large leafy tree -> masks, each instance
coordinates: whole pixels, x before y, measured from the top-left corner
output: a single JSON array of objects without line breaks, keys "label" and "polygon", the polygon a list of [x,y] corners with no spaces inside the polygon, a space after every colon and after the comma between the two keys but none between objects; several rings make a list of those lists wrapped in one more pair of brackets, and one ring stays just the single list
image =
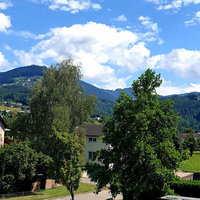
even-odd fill
[{"label": "large leafy tree", "polygon": [[180,160],[180,154],[176,149],[174,143],[176,136],[176,129],[177,117],[172,109],[172,102],[168,100],[164,101],[159,101],[159,97],[156,92],[156,88],[160,86],[161,82],[160,75],[156,75],[152,70],[148,69],[148,70],[132,83],[133,93],[137,100],[134,100],[123,92],[117,101],[113,111],[113,116],[106,122],[103,130],[105,134],[103,141],[108,145],[108,148],[100,151],[97,155],[97,159],[101,164],[96,163],[88,164],[88,171],[91,175],[92,179],[97,182],[97,192],[109,182],[112,195],[114,196],[122,192],[124,200],[154,199],[162,195],[170,192],[169,182],[174,178],[173,169],[176,169]]},{"label": "large leafy tree", "polygon": [[32,137],[34,137],[37,142],[37,144],[41,150],[49,155],[49,145],[52,143],[49,137],[53,133],[55,129],[62,132],[68,132],[72,133],[75,127],[81,125],[85,121],[86,121],[92,110],[94,106],[94,96],[86,96],[83,90],[80,86],[79,81],[81,77],[80,66],[73,64],[72,60],[69,59],[62,62],[52,66],[46,70],[45,74],[43,79],[36,84],[34,88],[32,93],[30,102],[31,106],[32,133]]},{"label": "large leafy tree", "polygon": [[[33,180],[34,176],[43,172],[44,167],[49,165],[51,161],[50,157],[46,156],[41,153],[36,153],[31,147],[30,149],[29,143],[25,142],[21,142],[17,143],[13,143],[2,148],[0,148],[0,194],[2,194],[23,191],[27,191],[31,189],[31,181]],[[46,172],[47,174],[47,170],[46,168]]]},{"label": "large leafy tree", "polygon": [[72,60],[66,60],[53,66],[47,70],[42,80],[37,83],[33,90],[30,102],[31,106],[31,115],[27,120],[32,124],[30,128],[31,132],[27,134],[30,135],[33,143],[36,148],[46,154],[51,156],[54,162],[53,167],[53,178],[67,187],[70,192],[73,200],[74,199],[74,193],[72,192],[78,188],[81,174],[81,168],[83,164],[83,152],[84,148],[83,133],[82,131],[77,131],[76,127],[82,124],[87,120],[94,106],[95,101],[94,96],[86,96],[79,83],[81,77],[80,66],[74,65]]}]

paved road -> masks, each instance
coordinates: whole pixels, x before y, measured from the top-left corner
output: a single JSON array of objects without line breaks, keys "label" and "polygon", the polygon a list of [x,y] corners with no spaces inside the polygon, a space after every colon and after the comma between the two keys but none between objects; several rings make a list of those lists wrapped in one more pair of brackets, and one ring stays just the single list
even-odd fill
[{"label": "paved road", "polygon": [[[108,190],[104,190],[102,191],[97,195],[91,192],[87,193],[77,194],[75,196],[75,200],[109,200],[113,197],[109,194]],[[71,200],[71,197],[70,196],[66,196],[66,197],[53,198],[56,200]],[[115,198],[115,200],[119,200],[123,198],[119,195]],[[51,200],[53,200],[52,198]]]}]

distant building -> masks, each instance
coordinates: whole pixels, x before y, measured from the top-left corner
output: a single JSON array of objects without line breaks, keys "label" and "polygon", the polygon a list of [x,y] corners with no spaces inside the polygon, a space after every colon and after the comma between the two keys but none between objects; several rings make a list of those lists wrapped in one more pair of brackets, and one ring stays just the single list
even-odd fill
[{"label": "distant building", "polygon": [[102,148],[106,148],[106,146],[102,141],[102,136],[105,134],[102,131],[103,125],[84,125],[83,128],[84,128],[86,132],[85,137],[86,135],[86,147],[85,160],[88,161],[92,161],[93,157],[94,159],[95,152],[96,152],[102,149]]},{"label": "distant building", "polygon": [[4,140],[5,134],[5,130],[7,127],[7,125],[1,116],[0,117],[0,147],[3,146],[4,146]]}]

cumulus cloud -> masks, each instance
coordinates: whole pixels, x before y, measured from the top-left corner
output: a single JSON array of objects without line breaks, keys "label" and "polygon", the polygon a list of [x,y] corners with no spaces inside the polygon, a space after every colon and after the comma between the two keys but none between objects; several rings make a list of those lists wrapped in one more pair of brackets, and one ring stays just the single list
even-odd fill
[{"label": "cumulus cloud", "polygon": [[21,64],[25,65],[34,63],[37,64],[44,64],[46,59],[50,59],[54,62],[58,62],[71,56],[76,61],[82,63],[82,72],[85,78],[94,81],[104,82],[106,88],[106,85],[110,85],[116,82],[116,87],[121,87],[125,86],[126,77],[118,80],[116,74],[118,70],[133,72],[137,71],[145,68],[147,60],[150,55],[150,51],[145,47],[145,43],[141,42],[136,34],[130,31],[119,29],[102,24],[91,22],[84,25],[77,24],[70,27],[62,27],[51,29],[48,38],[39,42],[28,52],[17,50],[14,51],[15,55],[19,57]]},{"label": "cumulus cloud", "polygon": [[158,40],[158,43],[161,44],[164,42],[160,39],[159,35],[159,31],[158,24],[153,22],[151,18],[147,16],[140,16],[138,19],[147,31],[148,32],[142,33],[140,37],[146,41],[150,42]]},{"label": "cumulus cloud", "polygon": [[10,17],[2,13],[0,13],[0,32],[2,32],[6,33],[8,28],[11,27],[11,22]]},{"label": "cumulus cloud", "polygon": [[5,10],[9,7],[13,5],[12,4],[11,1],[7,0],[1,0],[0,3],[0,10]]},{"label": "cumulus cloud", "polygon": [[199,79],[200,77],[200,72],[199,68],[200,62],[200,51],[195,51],[183,49],[174,49],[169,53],[165,55],[159,55],[151,57],[148,61],[148,65],[153,68],[169,70],[176,73],[178,76],[189,79]]},{"label": "cumulus cloud", "polygon": [[200,11],[199,11],[195,13],[195,15],[191,20],[185,21],[185,25],[188,26],[199,25],[200,23]]},{"label": "cumulus cloud", "polygon": [[4,70],[2,71],[4,71],[10,68],[10,64],[9,63],[5,58],[2,52],[0,52],[0,71]]},{"label": "cumulus cloud", "polygon": [[[85,80],[93,82],[98,86],[98,82],[101,83],[101,87],[113,89],[126,87],[126,83],[128,79],[127,72],[133,73],[140,70],[144,70],[148,67],[155,69],[160,69],[167,70],[189,80],[200,79],[200,73],[199,67],[200,59],[200,51],[195,51],[183,49],[175,49],[168,53],[150,57],[150,50],[145,47],[145,42],[141,42],[141,35],[128,30],[119,29],[115,27],[111,27],[104,24],[99,24],[94,22],[90,22],[84,25],[78,24],[68,27],[59,27],[51,29],[47,34],[42,35],[42,40],[40,41],[27,52],[22,50],[15,50],[14,53],[19,59],[22,65],[38,64],[43,65],[47,61],[52,63],[59,62],[69,57],[73,58],[78,63],[82,63],[82,70]],[[199,86],[190,84],[190,87],[181,89],[172,85],[167,84],[164,89],[165,93],[177,93],[177,91],[191,91]],[[141,22],[152,32],[158,32],[158,27],[150,23],[150,19],[145,17],[140,17]]]},{"label": "cumulus cloud", "polygon": [[128,19],[123,15],[121,15],[119,16],[113,20],[117,21],[127,21]]},{"label": "cumulus cloud", "polygon": [[197,84],[191,83],[187,86],[182,86],[178,85],[180,86],[175,85],[171,82],[169,81],[163,80],[162,86],[157,89],[158,94],[165,96],[168,95],[177,94],[181,94],[193,92],[200,92],[200,84]]},{"label": "cumulus cloud", "polygon": [[152,3],[153,3],[157,5],[157,9],[162,10],[176,9],[180,9],[181,7],[186,6],[190,4],[200,4],[200,0],[171,0],[173,1],[169,0],[145,0]]},{"label": "cumulus cloud", "polygon": [[49,9],[54,10],[58,10],[70,12],[73,14],[83,10],[89,10],[87,9],[97,10],[101,9],[101,5],[96,3],[93,3],[89,0],[31,0],[34,2],[40,3],[48,5]]}]

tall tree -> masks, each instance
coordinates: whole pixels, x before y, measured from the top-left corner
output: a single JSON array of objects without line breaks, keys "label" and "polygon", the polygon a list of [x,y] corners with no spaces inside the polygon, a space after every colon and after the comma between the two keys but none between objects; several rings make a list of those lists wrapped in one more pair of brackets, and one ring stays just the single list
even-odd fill
[{"label": "tall tree", "polygon": [[58,131],[72,133],[75,127],[82,124],[85,120],[86,121],[92,110],[94,106],[94,96],[86,96],[84,92],[80,86],[79,81],[81,77],[80,66],[74,65],[72,60],[66,60],[62,62],[52,66],[48,68],[45,74],[43,79],[36,84],[33,90],[30,102],[31,106],[32,133],[35,138],[40,149],[41,150],[49,155],[49,143],[51,143],[49,137],[53,133],[55,128]]},{"label": "tall tree", "polygon": [[70,134],[63,132],[58,132],[56,130],[52,136],[54,148],[54,160],[55,164],[53,167],[53,172],[55,180],[65,186],[70,193],[72,198],[72,200],[74,200],[74,191],[78,189],[82,171],[83,163],[83,158],[82,154],[84,147],[79,141],[79,137],[78,136],[74,134]]},{"label": "tall tree", "polygon": [[[44,167],[49,165],[51,161],[50,157],[46,156],[41,153],[37,153],[32,149],[30,148],[29,143],[25,142],[21,142],[17,143],[12,143],[2,148],[0,148],[0,194],[10,193],[22,191],[27,191],[31,189],[31,182],[35,175],[41,174],[44,170]],[[47,168],[45,172],[46,174],[47,172]]]},{"label": "tall tree", "polygon": [[185,130],[186,136],[183,142],[183,147],[184,149],[188,149],[190,152],[190,156],[192,156],[194,151],[196,150],[197,146],[197,141],[195,137],[194,130],[192,128],[188,128],[186,129]]},{"label": "tall tree", "polygon": [[52,157],[54,162],[53,167],[53,173],[54,179],[67,187],[70,192],[73,200],[74,198],[74,190],[78,189],[81,173],[81,168],[83,164],[82,156],[84,147],[84,143],[81,138],[83,138],[81,132],[77,135],[76,127],[82,124],[87,120],[94,106],[94,96],[86,96],[79,83],[81,77],[80,66],[74,65],[72,60],[66,60],[53,66],[47,70],[42,80],[38,82],[33,90],[31,98],[31,116],[30,121],[32,125],[31,129],[33,141],[35,141],[35,145],[37,149]]},{"label": "tall tree", "polygon": [[103,130],[105,134],[104,141],[108,146],[108,148],[100,151],[97,155],[97,159],[100,163],[90,163],[87,167],[92,179],[97,182],[97,192],[109,182],[111,193],[115,196],[121,192],[124,200],[155,199],[162,195],[170,192],[169,182],[174,178],[173,169],[177,168],[180,157],[180,153],[175,149],[174,140],[176,133],[176,126],[177,118],[172,109],[172,102],[168,100],[166,101],[160,101],[156,92],[156,88],[160,86],[161,82],[160,75],[156,75],[152,70],[148,69],[145,73],[140,76],[132,85],[133,90],[136,100],[134,100],[123,92],[117,102],[114,108],[112,117],[106,122]]}]

